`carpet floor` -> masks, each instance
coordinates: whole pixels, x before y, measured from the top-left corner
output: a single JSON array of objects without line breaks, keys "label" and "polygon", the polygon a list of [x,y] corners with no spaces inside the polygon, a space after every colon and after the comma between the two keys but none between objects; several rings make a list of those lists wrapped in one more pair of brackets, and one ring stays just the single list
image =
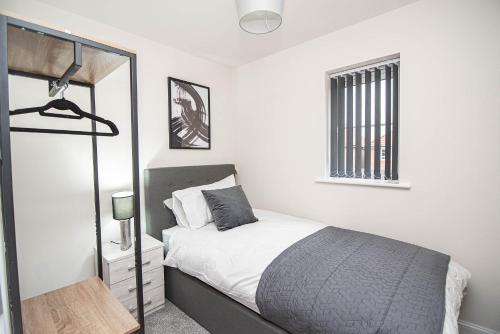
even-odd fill
[{"label": "carpet floor", "polygon": [[165,299],[165,307],[145,317],[145,334],[211,334],[201,326],[170,302]]}]

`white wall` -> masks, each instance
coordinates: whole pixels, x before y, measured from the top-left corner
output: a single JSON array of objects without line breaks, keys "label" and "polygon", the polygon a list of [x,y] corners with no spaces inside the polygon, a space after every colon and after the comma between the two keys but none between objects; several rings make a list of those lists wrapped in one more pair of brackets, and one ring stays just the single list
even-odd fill
[{"label": "white wall", "polygon": [[[21,299],[28,298],[92,276],[94,272],[92,255],[95,242],[94,205],[91,138],[82,136],[67,136],[43,134],[16,133],[11,134],[11,141],[16,232]],[[9,80],[10,92],[9,97],[11,109],[43,105],[51,99],[47,95],[48,86],[46,81],[10,76]],[[90,130],[90,122],[47,118],[43,118],[35,114],[18,115],[11,119],[11,126]],[[67,98],[76,103],[84,110],[88,110],[90,105],[88,90],[82,87],[72,87],[66,94]]]},{"label": "white wall", "polygon": [[[138,69],[139,143],[139,159],[142,184],[142,170],[149,167],[229,163],[234,163],[234,131],[233,72],[231,68],[210,62],[142,38],[35,1],[6,0],[0,3],[0,12],[59,27],[111,42],[137,51]],[[28,297],[93,275],[92,252],[94,246],[92,168],[90,137],[70,137],[59,135],[23,134],[13,134],[13,167],[16,207],[16,222],[22,298]],[[115,138],[98,138],[103,240],[118,239],[118,224],[112,220],[110,196],[114,191],[131,188],[129,68],[126,64],[96,85],[97,114],[116,122],[122,134]],[[211,110],[212,150],[168,150],[168,102],[167,79],[168,75],[209,86],[211,90]],[[37,81],[11,77],[11,108],[38,105],[42,99],[48,100],[46,83]],[[89,102],[87,93],[72,87],[66,96],[88,109]],[[28,164],[38,158],[37,165]],[[56,258],[60,263],[48,263]],[[56,160],[43,160],[49,156]]]},{"label": "white wall", "polygon": [[[447,253],[472,272],[469,294],[466,298],[461,318],[500,331],[500,268],[498,264],[500,227],[500,173],[499,128],[500,122],[500,2],[496,0],[424,0],[256,61],[237,69],[237,125],[239,123],[237,164],[241,180],[252,202],[258,207],[268,208],[315,219],[334,225],[375,233],[414,243]],[[401,53],[400,179],[412,182],[411,191],[314,183],[315,179],[324,175],[327,146],[325,72],[394,53]]]},{"label": "white wall", "polygon": [[[131,103],[130,98],[129,63],[128,61],[96,85],[95,89],[96,95],[96,109],[99,116],[110,119],[118,126],[120,133],[117,137],[101,137],[97,139],[98,151],[98,163],[102,237],[103,241],[119,241],[119,223],[112,216],[111,196],[114,192],[133,189],[132,162],[131,141],[132,143],[130,109]],[[105,126],[97,129],[101,131],[108,131]]]}]

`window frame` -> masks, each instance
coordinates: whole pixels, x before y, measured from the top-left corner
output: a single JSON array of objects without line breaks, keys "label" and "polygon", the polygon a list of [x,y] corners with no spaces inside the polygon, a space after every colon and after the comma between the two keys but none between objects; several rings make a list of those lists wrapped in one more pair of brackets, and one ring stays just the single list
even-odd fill
[{"label": "window frame", "polygon": [[[400,100],[401,93],[400,80],[398,80],[398,117],[397,123],[398,135],[398,147],[397,162],[398,168],[397,172],[398,176],[398,180],[385,179],[381,179],[338,176],[331,176],[332,154],[332,131],[331,122],[332,112],[331,105],[332,101],[331,90],[331,78],[341,75],[351,74],[355,71],[360,71],[372,68],[375,66],[379,67],[388,64],[401,61],[400,54],[398,53],[343,67],[333,70],[325,72],[326,113],[327,111],[327,142],[326,163],[324,175],[315,181],[321,183],[342,184],[363,185],[370,186],[411,189],[411,182],[401,180],[401,164],[400,166],[401,148],[400,142],[401,118]],[[402,74],[398,71],[399,79]],[[381,147],[381,151],[385,149],[385,147]]]}]

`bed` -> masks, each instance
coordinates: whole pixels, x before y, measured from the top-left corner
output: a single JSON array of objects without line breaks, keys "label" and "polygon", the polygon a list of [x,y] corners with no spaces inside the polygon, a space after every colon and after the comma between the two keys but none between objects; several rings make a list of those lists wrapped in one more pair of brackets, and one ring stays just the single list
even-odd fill
[{"label": "bed", "polygon": [[[260,222],[243,226],[221,233],[211,224],[194,231],[177,226],[175,218],[171,212],[163,207],[163,200],[170,197],[173,191],[193,186],[207,184],[221,179],[236,172],[233,165],[214,165],[208,166],[175,167],[145,170],[146,229],[147,233],[160,240],[166,239],[170,251],[165,260],[165,277],[166,297],[186,313],[212,333],[287,333],[285,330],[261,317],[255,301],[255,296],[261,274],[275,257],[298,240],[321,229],[325,225],[307,220],[262,210],[254,210]],[[468,276],[468,272],[451,260],[446,279],[446,311],[443,334],[458,334],[456,322],[463,289]],[[288,233],[276,233],[285,229]],[[231,248],[231,252],[223,252]],[[253,261],[256,257],[260,261]]]}]

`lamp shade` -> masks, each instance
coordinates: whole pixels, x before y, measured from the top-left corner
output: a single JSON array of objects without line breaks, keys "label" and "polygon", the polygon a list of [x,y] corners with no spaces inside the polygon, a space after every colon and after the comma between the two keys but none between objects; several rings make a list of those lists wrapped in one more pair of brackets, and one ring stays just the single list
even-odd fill
[{"label": "lamp shade", "polygon": [[255,34],[262,34],[269,33],[277,29],[282,24],[283,0],[236,0],[237,7],[240,26],[244,31]]},{"label": "lamp shade", "polygon": [[121,192],[113,193],[112,198],[113,218],[116,220],[124,220],[132,218],[134,215],[134,197],[133,192],[129,191],[125,191]]}]

